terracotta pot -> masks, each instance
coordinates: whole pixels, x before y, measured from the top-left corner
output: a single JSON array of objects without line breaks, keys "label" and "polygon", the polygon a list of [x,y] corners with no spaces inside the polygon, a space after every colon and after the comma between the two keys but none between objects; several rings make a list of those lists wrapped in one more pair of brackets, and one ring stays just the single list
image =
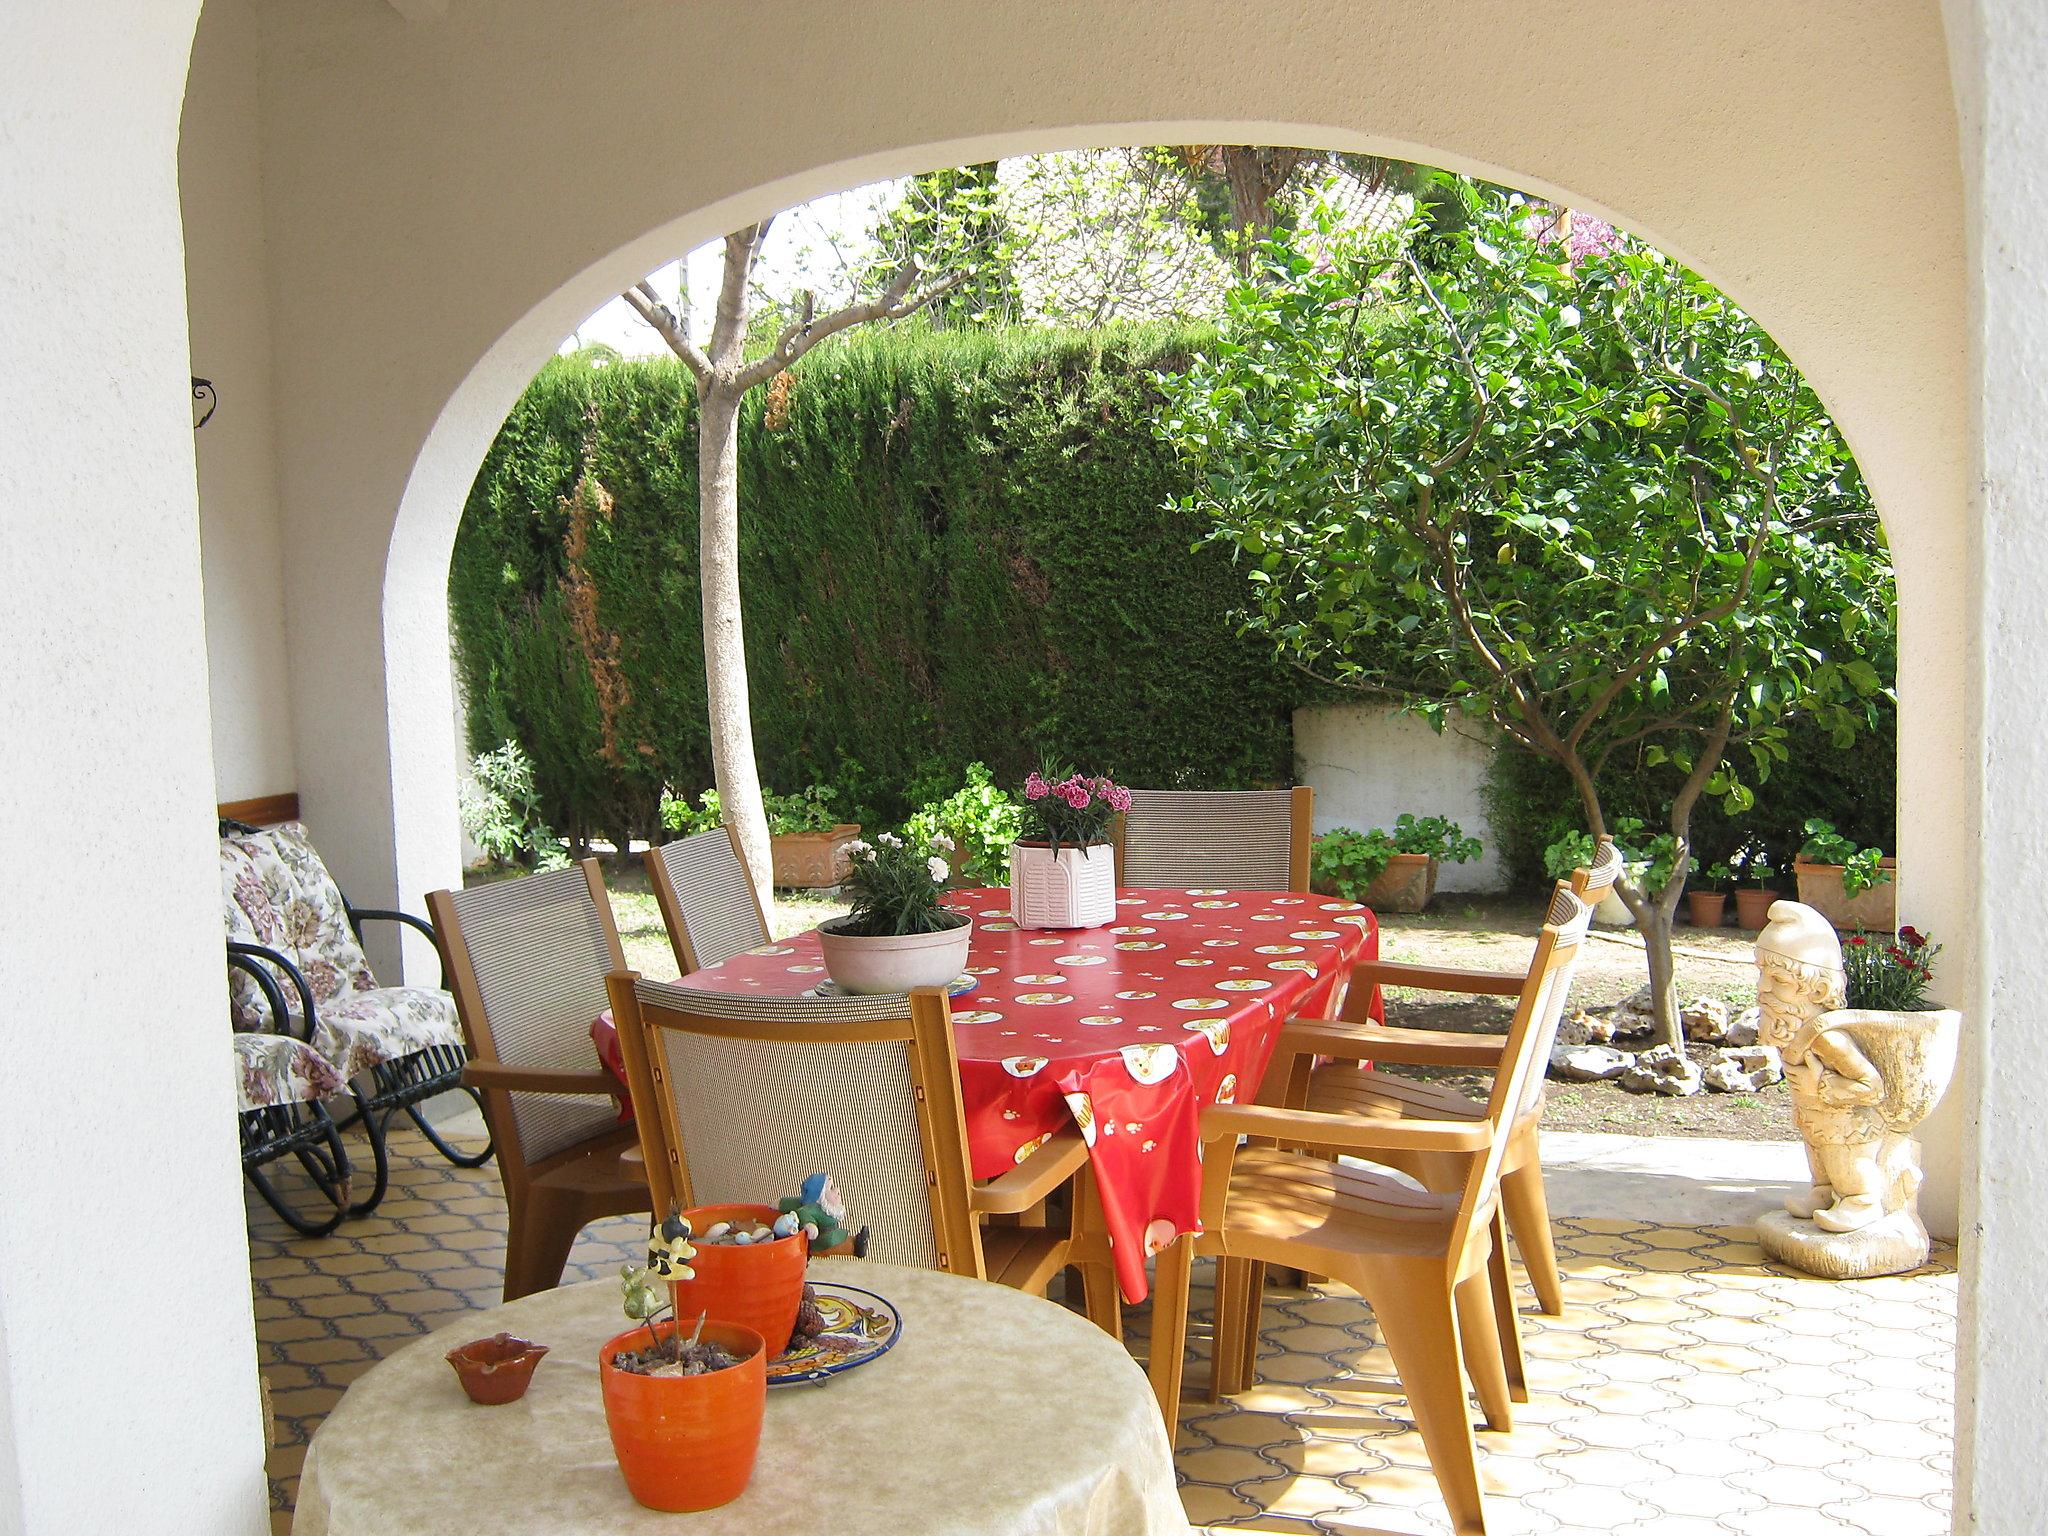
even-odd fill
[{"label": "terracotta pot", "polygon": [[[647,1346],[648,1330],[642,1326],[617,1335],[601,1348],[599,1365],[606,1418],[616,1456],[630,1493],[644,1507],[673,1512],[706,1510],[729,1503],[746,1490],[757,1456],[765,1402],[767,1350],[759,1333],[743,1326],[711,1321],[701,1336],[725,1348],[740,1360],[733,1368],[694,1376],[653,1377],[620,1370],[612,1364],[614,1354]],[[656,1328],[663,1339],[674,1333],[674,1323],[666,1320]]]},{"label": "terracotta pot", "polygon": [[1686,895],[1690,919],[1694,926],[1706,928],[1719,928],[1725,923],[1726,893],[1715,891],[1688,891]]},{"label": "terracotta pot", "polygon": [[548,1347],[504,1332],[491,1337],[473,1341],[448,1352],[445,1357],[455,1370],[465,1393],[480,1405],[502,1405],[516,1400],[525,1394],[539,1360],[549,1352]]},{"label": "terracotta pot", "polygon": [[1115,851],[1106,843],[1084,847],[1062,846],[1056,853],[1045,844],[1018,842],[1011,846],[1011,912],[1019,927],[1030,929],[1070,929],[1102,926],[1114,920],[1116,903]]},{"label": "terracotta pot", "polygon": [[954,928],[923,934],[860,936],[835,931],[843,919],[833,919],[819,925],[822,959],[832,980],[849,992],[865,994],[901,994],[917,987],[946,987],[965,971],[972,932],[971,918]]},{"label": "terracotta pot", "polygon": [[844,850],[847,844],[859,836],[860,824],[839,824],[828,831],[778,834],[771,836],[772,883],[777,887],[807,889],[826,888],[844,883],[850,873],[850,862]]},{"label": "terracotta pot", "polygon": [[1759,931],[1767,924],[1769,906],[1781,896],[1775,889],[1741,888],[1734,893],[1737,926],[1744,930]]},{"label": "terracotta pot", "polygon": [[1890,878],[1849,898],[1844,887],[1845,866],[1812,862],[1796,857],[1794,867],[1799,901],[1814,908],[1838,930],[1889,933],[1896,931],[1896,859],[1881,859],[1880,867]]},{"label": "terracotta pot", "polygon": [[1435,857],[1424,854],[1394,853],[1379,876],[1374,879],[1359,899],[1376,911],[1416,914],[1423,912],[1433,897],[1440,863]]},{"label": "terracotta pot", "polygon": [[[786,1348],[800,1307],[808,1256],[808,1240],[801,1233],[749,1246],[695,1243],[696,1255],[690,1262],[696,1278],[674,1283],[676,1315],[688,1326],[702,1313],[717,1322],[741,1325],[762,1336],[771,1360]],[[683,1212],[694,1233],[701,1234],[722,1220],[772,1225],[778,1214],[772,1206],[734,1204],[696,1207]]]}]

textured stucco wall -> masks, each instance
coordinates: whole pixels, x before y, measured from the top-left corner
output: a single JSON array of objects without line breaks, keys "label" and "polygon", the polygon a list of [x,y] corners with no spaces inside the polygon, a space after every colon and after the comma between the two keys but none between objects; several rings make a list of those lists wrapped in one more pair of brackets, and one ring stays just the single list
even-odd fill
[{"label": "textured stucco wall", "polygon": [[231,1073],[223,1032],[221,934],[210,805],[213,798],[176,154],[179,107],[198,0],[67,0],[67,4],[9,6],[0,72],[0,465],[0,815],[14,866],[0,886],[0,1485],[0,1532],[235,1536],[269,1529]]},{"label": "textured stucco wall", "polygon": [[[764,8],[499,0],[408,25],[389,7],[280,0],[266,12],[265,171],[274,312],[294,315],[293,344],[278,351],[278,425],[300,789],[346,882],[369,897],[412,899],[459,868],[444,622],[446,557],[466,486],[496,424],[560,336],[623,284],[679,251],[755,216],[881,174],[1076,144],[1157,141],[1307,142],[1405,155],[1493,176],[1605,214],[1689,261],[1738,298],[1784,343],[1831,403],[1875,488],[1902,564],[1902,796],[1919,811],[1900,832],[1907,911],[1948,936],[1952,985],[1974,987],[1975,758],[1953,744],[1975,739],[1973,589],[1963,497],[1961,191],[1941,17],[1934,4],[1745,0],[1464,0],[1374,9],[1321,0],[1288,9],[1094,0],[1053,8],[1007,0],[940,27],[916,0],[864,6],[859,28],[821,0]],[[1929,1210],[1937,1226],[1953,1225],[1959,1125],[1949,1114],[1929,1123]],[[546,106],[585,100],[592,81],[604,81],[604,111]]]},{"label": "textured stucco wall", "polygon": [[2048,1052],[2048,955],[2041,938],[2042,892],[2048,888],[2048,849],[2040,809],[2048,802],[2048,752],[2043,752],[2042,679],[2048,668],[2048,544],[2041,535],[2041,510],[2048,497],[2048,108],[2048,8],[1996,0],[1954,0],[1948,11],[1968,194],[1972,303],[1969,401],[1978,451],[1967,509],[1978,522],[1982,604],[1957,616],[1981,631],[1983,648],[1983,859],[1978,887],[1985,983],[1970,1001],[1977,1025],[1965,1040],[1965,1093],[1950,1097],[1974,1112],[1973,1155],[1964,1177],[1963,1252],[1967,1275],[1959,1321],[1957,1528],[1995,1533],[2039,1530],[2048,1501],[2040,1395],[2048,1372],[2048,1142],[2040,1063]]},{"label": "textured stucco wall", "polygon": [[1439,871],[1438,890],[1442,893],[1499,891],[1507,880],[1487,822],[1481,791],[1495,749],[1476,727],[1453,723],[1441,735],[1420,718],[1361,703],[1297,709],[1292,717],[1298,778],[1315,789],[1314,826],[1319,833],[1340,826],[1356,829],[1391,828],[1401,812],[1448,818],[1487,845],[1483,857],[1465,864],[1443,864]]},{"label": "textured stucco wall", "polygon": [[214,380],[220,404],[205,428],[195,435],[217,798],[232,801],[296,788],[273,416],[272,347],[261,191],[259,14],[254,0],[209,0],[195,41],[179,146],[180,197],[186,232],[186,266],[193,372]]}]

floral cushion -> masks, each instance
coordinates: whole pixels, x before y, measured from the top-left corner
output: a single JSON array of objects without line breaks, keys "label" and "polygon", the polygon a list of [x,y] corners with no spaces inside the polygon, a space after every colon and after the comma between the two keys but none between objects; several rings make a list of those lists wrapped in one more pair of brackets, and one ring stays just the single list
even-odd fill
[{"label": "floral cushion", "polygon": [[336,1068],[305,1042],[288,1036],[238,1031],[234,1036],[238,1104],[241,1111],[313,1101],[343,1091],[345,1082]]},{"label": "floral cushion", "polygon": [[423,988],[376,988],[347,993],[317,1004],[317,1021],[312,1045],[349,1079],[382,1062],[393,1061],[429,1046],[462,1044],[462,1036],[453,998],[445,991]]},{"label": "floral cushion", "polygon": [[[313,994],[316,1020],[311,1049],[346,1081],[369,1068],[432,1045],[460,1045],[461,1035],[452,997],[436,989],[380,987],[353,932],[342,895],[300,823],[290,822],[266,830],[222,836],[219,857],[227,937],[276,949],[296,964]],[[239,968],[229,969],[231,1017],[238,1033],[278,1028],[257,981]],[[282,972],[274,973],[293,1024],[303,1024],[303,1006],[296,987]]]}]

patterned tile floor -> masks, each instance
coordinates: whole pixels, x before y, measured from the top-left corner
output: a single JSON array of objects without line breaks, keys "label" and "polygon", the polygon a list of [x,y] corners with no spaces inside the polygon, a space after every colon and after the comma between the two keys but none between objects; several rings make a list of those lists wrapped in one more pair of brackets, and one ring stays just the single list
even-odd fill
[{"label": "patterned tile floor", "polygon": [[[1600,1532],[1640,1536],[1932,1536],[1948,1531],[1955,1278],[1951,1253],[1912,1275],[1838,1286],[1770,1266],[1739,1227],[1672,1227],[1640,1221],[1562,1218],[1558,1234],[1569,1302],[1560,1320],[1524,1312],[1532,1396],[1509,1434],[1479,1434],[1492,1528],[1502,1536]],[[1349,1291],[1269,1292],[1259,1384],[1229,1404],[1184,1403],[1178,1458],[1188,1513],[1198,1527],[1344,1536],[1445,1531],[1442,1504],[1367,1310]],[[307,1441],[345,1386],[388,1351],[498,1296],[504,1211],[494,1171],[449,1168],[410,1129],[394,1138],[393,1190],[378,1212],[317,1241],[295,1237],[251,1196],[249,1221],[260,1359],[278,1425],[270,1466],[275,1531],[285,1532]],[[640,1225],[628,1217],[588,1228],[571,1258],[572,1279],[610,1275],[639,1245]],[[1191,1349],[1206,1353],[1202,1291]],[[1141,1353],[1146,1319],[1140,1308],[1128,1320]],[[1206,1365],[1190,1366],[1190,1394],[1199,1394]]]}]

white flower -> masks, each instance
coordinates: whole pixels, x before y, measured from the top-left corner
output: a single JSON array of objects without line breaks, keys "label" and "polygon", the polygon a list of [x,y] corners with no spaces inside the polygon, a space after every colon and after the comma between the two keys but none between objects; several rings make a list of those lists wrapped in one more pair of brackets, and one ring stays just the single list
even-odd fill
[{"label": "white flower", "polygon": [[950,869],[946,861],[937,857],[932,857],[928,860],[927,869],[930,877],[934,883],[944,883],[950,875]]},{"label": "white flower", "polygon": [[863,840],[855,839],[844,845],[844,852],[851,858],[859,858],[871,856],[874,851],[873,846]]},{"label": "white flower", "polygon": [[956,848],[955,840],[942,832],[933,836],[931,840],[931,846],[945,853],[952,853]]},{"label": "white flower", "polygon": [[877,842],[883,846],[891,848],[900,848],[902,844],[900,837],[892,833],[885,832],[878,834]]}]

